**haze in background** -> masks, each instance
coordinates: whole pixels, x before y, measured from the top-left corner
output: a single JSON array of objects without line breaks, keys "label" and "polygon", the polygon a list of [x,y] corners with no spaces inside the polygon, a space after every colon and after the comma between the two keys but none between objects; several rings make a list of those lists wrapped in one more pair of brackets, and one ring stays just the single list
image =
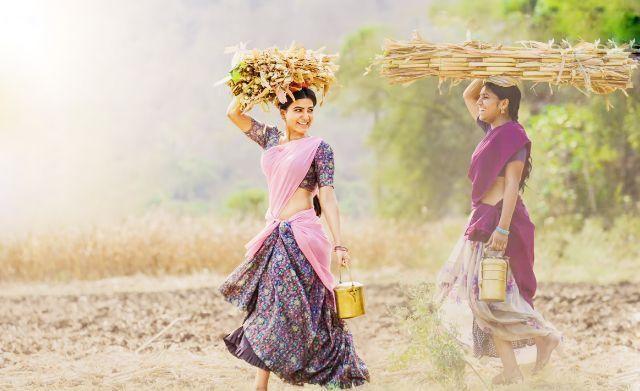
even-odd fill
[{"label": "haze in background", "polygon": [[[197,205],[197,210],[216,210],[231,192],[248,187],[264,186],[259,167],[259,149],[229,125],[224,113],[231,96],[226,87],[212,87],[228,70],[230,56],[223,53],[225,47],[249,40],[248,47],[287,46],[294,40],[309,48],[327,47],[327,52],[337,52],[345,36],[364,25],[385,25],[398,37],[407,37],[414,28],[435,38],[427,20],[429,2],[419,1],[358,1],[332,0],[320,2],[294,1],[65,1],[4,1],[0,3],[0,211],[1,233],[48,229],[71,224],[90,224],[107,219],[117,219],[156,206]],[[369,203],[369,154],[364,143],[370,126],[370,118],[344,117],[335,103],[329,101],[318,113],[313,131],[333,145],[336,153],[338,191],[348,213],[366,213]],[[278,123],[275,110],[267,114],[256,108],[251,114],[270,123]]]}]

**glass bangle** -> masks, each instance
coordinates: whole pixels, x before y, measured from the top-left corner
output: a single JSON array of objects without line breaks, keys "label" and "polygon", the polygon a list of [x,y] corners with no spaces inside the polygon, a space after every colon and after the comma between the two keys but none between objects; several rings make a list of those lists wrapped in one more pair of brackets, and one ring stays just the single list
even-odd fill
[{"label": "glass bangle", "polygon": [[498,226],[494,229],[498,232],[504,235],[509,235],[510,231],[508,230],[506,230]]}]

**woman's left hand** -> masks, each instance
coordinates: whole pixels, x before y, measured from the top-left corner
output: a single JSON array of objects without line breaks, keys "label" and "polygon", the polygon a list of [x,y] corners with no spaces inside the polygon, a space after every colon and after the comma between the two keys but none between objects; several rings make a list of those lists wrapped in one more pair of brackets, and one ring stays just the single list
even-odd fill
[{"label": "woman's left hand", "polygon": [[497,231],[494,231],[489,239],[487,243],[487,249],[495,251],[505,251],[508,243],[508,236],[501,233]]},{"label": "woman's left hand", "polygon": [[348,252],[343,250],[338,249],[338,250],[334,251],[336,252],[337,260],[339,261],[341,266],[349,266],[350,264],[350,258]]}]

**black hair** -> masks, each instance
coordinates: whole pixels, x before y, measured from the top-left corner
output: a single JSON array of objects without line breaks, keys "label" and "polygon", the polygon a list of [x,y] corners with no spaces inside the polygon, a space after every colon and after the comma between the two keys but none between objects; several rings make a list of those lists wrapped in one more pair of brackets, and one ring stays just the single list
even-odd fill
[{"label": "black hair", "polygon": [[[291,104],[296,100],[305,99],[310,99],[313,103],[314,107],[317,103],[317,99],[314,91],[306,87],[304,87],[299,90],[293,92],[293,98],[287,93],[287,99],[285,103],[281,103],[278,105],[279,109],[286,111]],[[318,196],[314,196],[313,201],[313,205],[315,213],[319,217],[322,213],[322,209],[319,200]]]},{"label": "black hair", "polygon": [[507,99],[509,100],[508,109],[508,113],[510,117],[513,121],[518,121],[518,113],[520,105],[521,98],[521,94],[520,89],[516,86],[503,87],[490,82],[488,82],[484,85],[493,92],[500,100]]},{"label": "black hair", "polygon": [[[500,100],[504,99],[508,99],[508,113],[510,118],[514,121],[518,121],[518,113],[522,96],[520,89],[516,86],[503,87],[490,82],[488,82],[484,85],[495,94]],[[519,189],[523,191],[532,170],[532,160],[530,152],[522,174]]]},{"label": "black hair", "polygon": [[293,93],[293,98],[287,93],[287,99],[285,103],[281,103],[277,106],[282,110],[287,110],[290,105],[296,100],[304,99],[307,98],[312,100],[314,107],[317,103],[317,99],[314,91],[307,87],[304,87],[294,92]]},{"label": "black hair", "polygon": [[318,196],[314,196],[313,201],[313,205],[315,212],[318,217],[320,217],[322,213],[322,209],[320,204]]}]

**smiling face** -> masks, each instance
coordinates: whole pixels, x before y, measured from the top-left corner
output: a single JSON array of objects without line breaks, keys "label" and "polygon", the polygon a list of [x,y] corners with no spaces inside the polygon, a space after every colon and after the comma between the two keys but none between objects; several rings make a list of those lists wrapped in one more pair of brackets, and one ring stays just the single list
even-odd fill
[{"label": "smiling face", "polygon": [[305,137],[313,122],[314,102],[308,98],[304,98],[296,100],[290,104],[286,110],[281,110],[281,115],[286,125],[290,139]]},{"label": "smiling face", "polygon": [[490,89],[485,86],[481,89],[477,104],[479,111],[479,119],[488,123],[492,123],[500,116],[508,115],[508,111],[509,99],[501,99]]}]

